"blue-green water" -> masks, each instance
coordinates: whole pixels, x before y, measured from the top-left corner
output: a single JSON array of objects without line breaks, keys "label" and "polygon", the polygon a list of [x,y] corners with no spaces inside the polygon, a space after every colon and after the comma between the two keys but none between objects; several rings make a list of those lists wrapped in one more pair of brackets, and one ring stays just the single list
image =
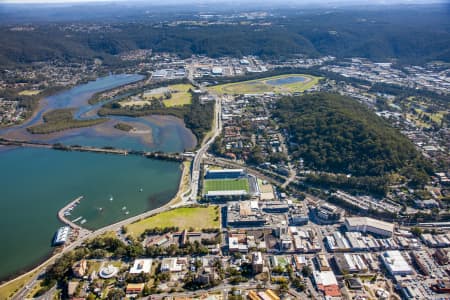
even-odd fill
[{"label": "blue-green water", "polygon": [[[21,125],[5,129],[0,129],[0,135],[7,138],[52,143],[62,143],[71,145],[96,146],[102,147],[106,146],[134,150],[160,151],[169,152],[180,152],[193,149],[197,142],[192,132],[186,128],[182,120],[171,116],[150,116],[139,118],[135,118],[119,116],[109,116],[110,121],[92,127],[78,128],[50,134],[31,134],[25,129],[42,121],[42,115],[46,112],[56,109],[71,107],[76,109],[74,117],[78,119],[97,118],[96,112],[105,102],[91,105],[87,102],[96,93],[143,79],[142,75],[124,74],[107,76],[75,87],[46,98],[42,102],[39,110],[33,118]],[[138,128],[138,132],[123,132],[113,127],[119,122],[126,122]]]},{"label": "blue-green water", "polygon": [[81,216],[88,221],[83,226],[94,229],[163,205],[176,194],[181,174],[179,163],[154,160],[133,156],[123,156],[73,152],[65,152],[46,149],[21,148],[0,151],[0,188],[1,192],[0,209],[2,215],[0,222],[0,278],[3,278],[39,262],[44,257],[50,253],[53,234],[60,225],[57,219],[57,211],[66,204],[79,196],[85,196],[80,205],[72,213],[71,219]]},{"label": "blue-green water", "polygon": [[[51,252],[51,241],[55,232],[61,224],[57,221],[57,212],[67,203],[80,196],[85,196],[79,206],[72,211],[71,220],[81,216],[87,221],[83,226],[92,229],[98,228],[160,206],[170,200],[176,194],[181,173],[179,164],[173,162],[152,160],[141,157],[72,152],[63,152],[47,149],[20,148],[16,149],[0,148],[0,210],[2,214],[0,223],[0,279],[10,276],[38,263]],[[143,76],[122,74],[108,76],[78,86],[45,99],[36,115],[24,124],[0,130],[0,135],[7,138],[55,143],[60,142],[71,145],[108,146],[126,149],[154,151],[179,152],[195,147],[196,141],[195,137],[185,126],[182,120],[169,116],[150,116],[142,118],[132,118],[112,116],[110,121],[93,127],[76,129],[45,135],[33,135],[27,132],[27,127],[42,121],[42,114],[53,109],[69,107],[76,108],[75,118],[96,118],[96,111],[101,104],[89,105],[88,101],[95,93],[140,80]],[[138,131],[127,133],[113,128],[117,122],[126,122],[132,124]]]}]

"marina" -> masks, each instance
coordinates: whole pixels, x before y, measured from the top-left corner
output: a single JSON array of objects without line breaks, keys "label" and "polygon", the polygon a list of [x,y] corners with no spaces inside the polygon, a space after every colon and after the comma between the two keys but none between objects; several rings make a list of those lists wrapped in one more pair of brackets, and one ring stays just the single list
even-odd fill
[{"label": "marina", "polygon": [[[66,224],[73,229],[79,230],[81,234],[88,234],[90,231],[83,228],[75,223],[75,221],[71,221],[65,217],[72,214],[70,213],[78,206],[80,202],[83,198],[83,196],[80,196],[62,208],[58,213],[58,217],[60,221]],[[81,226],[83,224],[86,222],[83,223],[84,219],[80,222]],[[82,217],[80,217],[75,220],[78,220]]]}]

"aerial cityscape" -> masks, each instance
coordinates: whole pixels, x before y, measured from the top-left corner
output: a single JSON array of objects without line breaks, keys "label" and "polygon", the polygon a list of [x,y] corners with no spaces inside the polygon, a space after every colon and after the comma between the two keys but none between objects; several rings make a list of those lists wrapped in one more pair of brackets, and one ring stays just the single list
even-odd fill
[{"label": "aerial cityscape", "polygon": [[131,1],[119,0],[59,1],[0,1],[0,212],[0,300],[41,299],[209,299],[224,300],[331,299],[450,299],[450,4],[446,1],[253,1]]}]

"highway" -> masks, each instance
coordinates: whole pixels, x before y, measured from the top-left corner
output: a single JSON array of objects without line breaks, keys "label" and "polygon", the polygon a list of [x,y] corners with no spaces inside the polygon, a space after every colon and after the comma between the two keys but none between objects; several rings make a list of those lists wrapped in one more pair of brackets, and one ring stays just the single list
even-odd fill
[{"label": "highway", "polygon": [[207,151],[210,146],[221,132],[222,131],[221,110],[221,98],[216,95],[215,96],[214,128],[212,128],[213,132],[212,136],[206,141],[204,141],[199,150],[198,149],[192,163],[191,182],[190,184],[191,188],[191,193],[188,195],[182,197],[182,204],[187,204],[191,202],[195,202],[198,194],[198,190],[200,177],[200,169],[202,161]]}]

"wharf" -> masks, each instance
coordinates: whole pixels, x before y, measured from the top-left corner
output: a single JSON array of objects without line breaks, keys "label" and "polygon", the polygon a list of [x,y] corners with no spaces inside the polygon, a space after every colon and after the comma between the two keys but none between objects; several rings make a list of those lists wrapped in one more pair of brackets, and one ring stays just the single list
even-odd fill
[{"label": "wharf", "polygon": [[78,225],[66,218],[65,213],[71,207],[75,205],[80,203],[80,202],[83,198],[83,196],[80,196],[69,203],[61,209],[58,212],[58,219],[65,224],[71,227],[73,230],[78,231],[80,236],[89,234],[91,231],[82,227]]}]

